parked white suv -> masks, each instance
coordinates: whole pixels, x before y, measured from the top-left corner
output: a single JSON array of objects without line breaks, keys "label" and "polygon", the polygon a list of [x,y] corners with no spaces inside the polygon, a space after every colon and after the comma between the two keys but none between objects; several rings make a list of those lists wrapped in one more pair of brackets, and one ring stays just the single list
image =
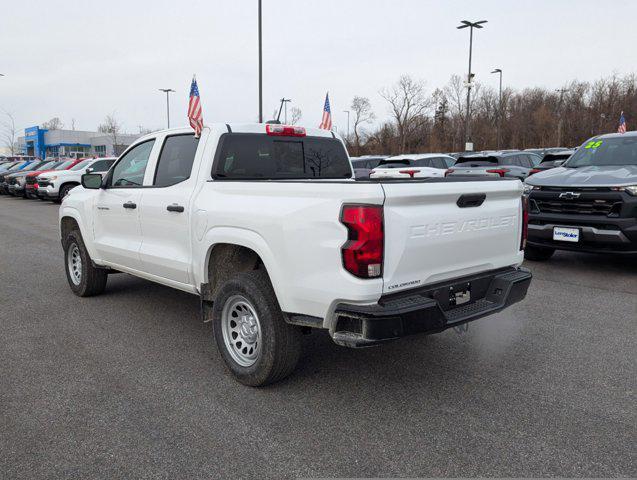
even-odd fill
[{"label": "parked white suv", "polygon": [[396,178],[413,178],[444,177],[446,171],[454,164],[455,159],[448,155],[432,153],[433,154],[407,154],[390,157],[380,161],[377,167],[373,169],[370,175],[371,179]]},{"label": "parked white suv", "polygon": [[74,188],[81,184],[81,178],[83,174],[92,172],[102,174],[106,173],[116,160],[115,156],[106,158],[86,159],[77,164],[69,170],[51,171],[42,174],[37,177],[38,189],[38,195],[43,198],[55,201],[60,201]]},{"label": "parked white suv", "polygon": [[81,297],[102,293],[110,273],[124,272],[200,296],[204,321],[212,321],[215,340],[228,369],[244,384],[256,386],[277,381],[292,372],[300,354],[302,332],[315,328],[326,329],[337,344],[353,347],[370,346],[410,334],[439,332],[505,308],[524,297],[532,276],[521,265],[525,232],[521,182],[494,178],[437,178],[379,181],[356,181],[342,140],[332,132],[295,126],[252,124],[213,124],[196,139],[190,129],[171,129],[141,137],[122,154],[106,176],[84,174],[81,186],[65,198],[60,209],[60,230],[65,257],[65,269],[71,290]]}]

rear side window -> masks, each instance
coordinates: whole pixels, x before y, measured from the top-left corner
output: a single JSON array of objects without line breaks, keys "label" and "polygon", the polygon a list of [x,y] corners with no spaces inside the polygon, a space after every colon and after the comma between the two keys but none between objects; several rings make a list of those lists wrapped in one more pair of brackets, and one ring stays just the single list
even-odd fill
[{"label": "rear side window", "polygon": [[501,165],[518,166],[522,166],[520,159],[520,156],[515,155],[511,155],[511,156],[502,157],[500,160],[499,164]]},{"label": "rear side window", "polygon": [[426,158],[424,159],[419,159],[415,160],[412,162],[413,166],[420,167],[432,167],[432,159],[430,158]]},{"label": "rear side window", "polygon": [[433,157],[432,160],[433,167],[441,169],[445,169],[448,168],[448,165],[443,157]]},{"label": "rear side window", "polygon": [[223,135],[215,160],[212,173],[214,177],[224,179],[301,179],[318,178],[333,179],[352,178],[351,166],[346,152],[340,141],[332,138],[304,137],[275,137],[259,134],[246,134],[236,133]]},{"label": "rear side window", "polygon": [[183,181],[190,177],[199,139],[194,137],[194,133],[185,135],[176,135],[167,137],[160,154],[153,184],[158,187],[164,187],[174,185]]}]

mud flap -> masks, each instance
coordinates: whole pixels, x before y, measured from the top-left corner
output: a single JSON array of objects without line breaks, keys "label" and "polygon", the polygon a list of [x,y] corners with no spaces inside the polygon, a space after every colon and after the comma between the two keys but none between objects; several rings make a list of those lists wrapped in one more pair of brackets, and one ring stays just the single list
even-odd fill
[{"label": "mud flap", "polygon": [[201,318],[204,323],[211,322],[213,317],[213,296],[208,283],[204,284],[201,284],[200,291]]}]

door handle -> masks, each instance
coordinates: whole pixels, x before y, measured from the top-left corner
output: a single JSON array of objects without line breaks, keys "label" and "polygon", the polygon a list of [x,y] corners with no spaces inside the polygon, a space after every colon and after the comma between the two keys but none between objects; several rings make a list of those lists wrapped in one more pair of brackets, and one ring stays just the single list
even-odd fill
[{"label": "door handle", "polygon": [[123,204],[123,207],[129,209],[136,209],[137,207],[136,203],[130,201]]},{"label": "door handle", "polygon": [[167,210],[167,211],[174,212],[180,212],[178,213],[184,212],[184,207],[179,205],[174,204],[166,206]]}]

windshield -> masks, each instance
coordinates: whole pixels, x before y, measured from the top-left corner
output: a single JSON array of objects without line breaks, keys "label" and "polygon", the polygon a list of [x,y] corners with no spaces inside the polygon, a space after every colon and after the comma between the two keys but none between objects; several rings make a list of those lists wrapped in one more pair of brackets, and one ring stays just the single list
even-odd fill
[{"label": "windshield", "polygon": [[34,162],[30,164],[25,168],[24,167],[23,171],[30,171],[34,170],[39,167],[42,163],[40,162]]},{"label": "windshield", "polygon": [[45,170],[50,168],[54,166],[56,162],[54,161],[50,161],[46,163],[37,168],[40,170]]},{"label": "windshield", "polygon": [[84,160],[77,164],[69,170],[75,171],[80,170],[87,167],[90,163],[93,160]]},{"label": "windshield", "polygon": [[576,168],[590,166],[610,166],[637,165],[637,136],[630,136],[628,137],[619,137],[587,141],[582,147],[577,150],[563,166],[570,168]]},{"label": "windshield", "polygon": [[64,170],[70,166],[73,162],[74,161],[70,160],[64,162],[57,167],[56,166],[56,170]]}]

